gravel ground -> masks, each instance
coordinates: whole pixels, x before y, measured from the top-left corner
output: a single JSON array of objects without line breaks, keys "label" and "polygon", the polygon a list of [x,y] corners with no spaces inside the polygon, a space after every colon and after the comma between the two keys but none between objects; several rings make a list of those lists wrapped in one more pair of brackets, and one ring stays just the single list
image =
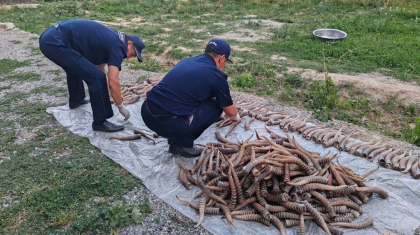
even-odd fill
[{"label": "gravel ground", "polygon": [[149,191],[146,187],[142,186],[134,189],[124,197],[128,203],[138,204],[138,203],[142,202],[145,196],[149,199],[153,210],[152,214],[148,215],[142,225],[138,225],[132,226],[122,229],[120,234],[124,235],[133,234],[143,235],[150,234],[168,234],[175,235],[180,234],[184,235],[191,234],[198,235],[211,234],[201,226],[198,228],[195,227],[196,222],[184,216],[176,210],[168,205]]},{"label": "gravel ground", "polygon": [[[42,80],[36,81],[28,81],[16,84],[15,82],[7,80],[0,82],[0,87],[5,86],[12,85],[12,88],[0,91],[0,99],[14,92],[27,92],[37,87],[46,86],[66,88],[65,76],[65,72],[57,72],[60,68],[51,62],[36,50],[38,47],[38,35],[22,31],[16,28],[10,29],[0,29],[0,59],[11,59],[20,61],[31,60],[31,65],[17,69],[14,73],[33,72],[40,74]],[[126,202],[136,204],[142,201],[144,197],[149,197],[153,211],[152,214],[147,217],[142,225],[131,226],[121,230],[121,234],[211,234],[202,227],[198,228],[195,227],[195,222],[184,216],[151,193],[145,186],[139,183],[139,186],[125,196]],[[356,130],[362,133],[355,136],[359,140],[381,140],[386,143],[401,147],[415,148],[418,152],[419,148],[407,143],[393,140],[392,138],[385,137],[377,133],[371,132],[357,126],[339,121],[332,121],[324,124],[337,130],[342,126],[344,135]],[[307,116],[309,112],[292,107],[281,106],[275,105],[275,102],[247,94],[237,93],[232,96],[240,96],[247,100],[257,100],[259,104],[272,108],[272,111],[282,111],[290,114],[294,114],[300,111],[302,116]],[[121,71],[120,82],[123,84],[133,83],[140,77],[150,77],[159,75],[160,74],[139,70],[133,70],[127,69],[127,65],[123,63],[123,70]],[[31,102],[37,102],[46,103],[52,106],[66,103],[68,95],[66,91],[65,93],[52,96],[45,94],[41,94],[37,95],[31,94],[28,99]],[[34,137],[33,133],[38,127],[34,127],[33,131],[20,127],[18,122],[15,127],[19,135],[16,144],[20,144]],[[19,117],[0,113],[0,118],[5,118],[9,120],[15,120]],[[309,119],[310,123],[321,123],[314,119]],[[2,156],[0,152],[1,159],[7,159],[7,156]],[[22,42],[17,44],[16,41]]]}]

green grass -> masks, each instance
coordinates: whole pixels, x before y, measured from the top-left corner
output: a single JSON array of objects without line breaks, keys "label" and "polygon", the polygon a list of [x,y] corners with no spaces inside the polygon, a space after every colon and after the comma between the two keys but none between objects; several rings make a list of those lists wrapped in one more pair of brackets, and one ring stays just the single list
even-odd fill
[{"label": "green grass", "polygon": [[2,86],[0,87],[0,91],[7,90],[7,89],[11,89],[13,87],[10,85],[6,85],[8,86]]},{"label": "green grass", "polygon": [[168,55],[172,58],[180,60],[185,58],[188,57],[195,56],[191,53],[182,51],[181,49],[173,49],[168,51]]},{"label": "green grass", "polygon": [[[2,116],[0,123],[0,154],[9,157],[0,164],[0,178],[2,179],[0,189],[0,205],[8,205],[0,209],[0,234],[95,234],[100,233],[109,234],[114,226],[110,224],[112,217],[106,218],[107,211],[116,203],[124,203],[122,196],[139,184],[138,180],[91,145],[87,139],[76,136],[57,123],[53,116],[44,111],[51,105],[46,103],[33,103],[26,100],[30,94],[46,93],[53,96],[67,94],[67,89],[58,87],[42,86],[23,92],[7,92],[14,85],[7,85],[0,90],[7,93],[0,101],[0,112]],[[40,76],[34,73],[14,73],[5,75],[2,79],[11,81],[36,83]],[[28,66],[29,62],[19,62],[11,60],[2,60],[3,71],[10,72],[19,67]],[[26,130],[35,133],[28,140],[20,144],[16,142],[21,134],[18,129]],[[94,200],[99,197],[106,200]]]},{"label": "green grass", "polygon": [[39,81],[40,79],[40,75],[36,73],[30,72],[25,72],[23,73],[17,73],[6,76],[4,78],[0,78],[0,81],[4,80],[9,81],[23,82],[30,81]]},{"label": "green grass", "polygon": [[139,77],[136,81],[136,83],[139,83],[144,81],[149,77],[147,75],[143,75]]},{"label": "green grass", "polygon": [[[121,200],[121,196],[137,184],[137,180],[126,172],[122,174],[119,166],[103,155],[84,138],[77,137],[56,125],[54,129],[43,128],[37,135],[35,141],[26,144],[17,149],[11,146],[1,150],[9,153],[12,160],[2,163],[0,175],[3,180],[0,194],[8,196],[19,202],[12,206],[2,209],[0,216],[0,229],[9,234],[18,233],[37,234],[41,231],[52,233],[62,233],[65,226],[72,225],[65,231],[70,234],[79,233],[94,233],[98,231],[109,232],[109,226],[102,216],[106,206],[98,205],[93,201],[93,197],[112,197],[112,201]],[[34,151],[35,147],[45,150],[35,157],[29,157],[30,153]],[[44,140],[57,132],[61,133],[58,137],[49,142]],[[54,159],[58,154],[68,152],[72,153],[58,159]],[[18,229],[7,229],[14,226],[19,223]]]},{"label": "green grass", "polygon": [[59,87],[53,87],[45,85],[46,86],[41,86],[30,90],[30,93],[36,94],[43,93],[50,95],[64,95],[68,94],[68,92],[67,88]]},{"label": "green grass", "polygon": [[31,55],[41,55],[42,53],[39,47],[33,47],[35,48],[31,48]]},{"label": "green grass", "polygon": [[58,76],[62,73],[64,73],[64,70],[60,69],[55,69],[57,70],[51,70],[49,71],[50,73],[56,75],[54,76]]},{"label": "green grass", "polygon": [[[0,210],[0,233],[13,234],[67,233],[72,234],[79,233],[88,234],[101,232],[102,233],[110,233],[110,226],[105,216],[106,209],[114,202],[122,201],[122,196],[139,183],[136,179],[118,165],[102,154],[84,138],[77,137],[61,126],[57,125],[52,115],[44,113],[49,104],[25,102],[17,106],[16,103],[25,99],[28,95],[24,93],[15,93],[2,101],[0,112],[16,115],[17,119],[11,120],[0,119],[0,129],[2,133],[0,140],[0,151],[11,158],[0,165],[0,175],[2,182],[0,193],[3,197],[0,202],[9,204],[13,201],[17,202]],[[25,128],[41,127],[32,140],[20,145],[13,144],[18,135],[14,127],[15,121]],[[96,196],[110,198],[106,203],[98,203],[93,200]],[[45,123],[51,123],[45,127]]]},{"label": "green grass", "polygon": [[407,141],[417,145],[420,146],[420,117],[416,119],[414,123],[415,124],[413,128],[408,127],[403,131],[401,132],[400,137]]},{"label": "green grass", "polygon": [[12,71],[16,69],[17,68],[27,66],[30,64],[30,61],[22,61],[22,62],[14,60],[8,59],[0,59],[0,67],[1,75],[3,75]]},{"label": "green grass", "polygon": [[136,60],[130,60],[129,63],[129,68],[131,69],[138,70],[140,69],[153,72],[159,72],[168,71],[160,62],[154,59],[147,55],[148,56],[143,56],[143,61],[144,62],[140,63]]}]

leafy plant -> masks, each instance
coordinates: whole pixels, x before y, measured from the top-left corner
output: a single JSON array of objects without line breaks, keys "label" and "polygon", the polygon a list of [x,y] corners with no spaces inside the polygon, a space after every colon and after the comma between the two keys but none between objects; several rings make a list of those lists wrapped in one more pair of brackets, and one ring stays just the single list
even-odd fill
[{"label": "leafy plant", "polygon": [[417,109],[415,105],[411,104],[410,104],[404,108],[406,113],[409,115],[414,116],[416,112]]},{"label": "leafy plant", "polygon": [[360,118],[356,117],[345,112],[341,112],[337,114],[333,117],[336,119],[344,121],[355,124],[356,125],[362,125],[362,120],[361,122]]},{"label": "leafy plant", "polygon": [[392,112],[395,108],[397,106],[397,102],[398,94],[388,99],[385,104],[385,110],[389,112]]},{"label": "leafy plant", "polygon": [[276,71],[272,68],[266,65],[261,65],[257,64],[253,73],[252,74],[257,77],[263,79],[272,78],[276,75]]},{"label": "leafy plant", "polygon": [[370,104],[370,100],[365,97],[366,98],[358,99],[350,99],[343,102],[338,105],[343,108],[361,109],[368,109]]},{"label": "leafy plant", "polygon": [[409,129],[411,128],[409,127],[404,131],[402,133],[402,138],[409,142],[410,142],[418,146],[420,146],[420,117],[415,120],[415,125],[413,129]]},{"label": "leafy plant", "polygon": [[234,81],[235,85],[239,87],[245,88],[249,88],[256,84],[256,78],[250,73],[248,72],[235,78]]},{"label": "leafy plant", "polygon": [[284,74],[284,82],[290,85],[295,88],[302,88],[303,85],[303,81],[300,77],[293,74]]},{"label": "leafy plant", "polygon": [[144,216],[151,213],[153,211],[150,207],[150,201],[146,196],[144,199],[144,203],[140,205],[119,204],[108,209],[105,214],[105,219],[108,220],[111,227],[111,234],[119,234],[120,228],[128,226],[132,224],[138,224],[144,221]]},{"label": "leafy plant", "polygon": [[316,80],[310,85],[309,92],[309,98],[307,104],[307,108],[314,110],[314,116],[323,121],[331,120],[331,110],[336,106],[338,97],[338,90],[332,80],[331,77],[327,77],[324,81],[320,80]]}]

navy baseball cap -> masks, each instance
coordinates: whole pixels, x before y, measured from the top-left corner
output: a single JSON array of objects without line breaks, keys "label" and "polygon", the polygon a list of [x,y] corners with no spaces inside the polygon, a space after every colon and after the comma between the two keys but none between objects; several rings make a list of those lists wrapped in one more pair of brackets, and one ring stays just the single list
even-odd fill
[{"label": "navy baseball cap", "polygon": [[138,36],[134,35],[127,35],[127,38],[131,41],[132,41],[135,48],[135,49],[139,63],[143,61],[143,56],[142,58],[141,52],[145,47],[145,45],[141,39]]},{"label": "navy baseball cap", "polygon": [[209,41],[206,47],[205,52],[213,52],[220,55],[225,55],[225,56],[230,63],[234,63],[229,59],[231,49],[229,44],[225,41],[221,39],[213,39]]}]

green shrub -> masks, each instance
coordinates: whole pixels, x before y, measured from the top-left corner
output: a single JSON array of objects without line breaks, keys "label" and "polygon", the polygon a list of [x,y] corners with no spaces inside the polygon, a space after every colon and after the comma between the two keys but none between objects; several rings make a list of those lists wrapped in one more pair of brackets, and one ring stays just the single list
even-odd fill
[{"label": "green shrub", "polygon": [[342,108],[360,109],[370,109],[370,100],[367,98],[364,98],[360,99],[350,99],[343,102],[338,105]]},{"label": "green shrub", "polygon": [[334,116],[335,119],[344,121],[355,124],[356,125],[361,125],[363,124],[360,118],[354,117],[354,116],[349,114],[345,112],[340,112]]},{"label": "green shrub", "polygon": [[303,80],[298,76],[291,74],[284,74],[284,79],[283,81],[287,84],[288,84],[294,88],[302,88],[303,84]]},{"label": "green shrub", "polygon": [[264,79],[270,78],[274,78],[275,74],[276,76],[276,71],[272,68],[266,65],[258,65],[260,66],[256,66],[256,73],[255,75]]},{"label": "green shrub", "polygon": [[404,108],[406,114],[407,113],[409,115],[414,116],[416,112],[417,108],[415,105],[411,104],[410,104]]},{"label": "green shrub", "polygon": [[307,106],[308,108],[314,110],[315,117],[323,121],[330,120],[331,118],[331,110],[336,106],[338,98],[338,90],[332,80],[331,77],[327,77],[324,81],[322,80],[316,80],[311,83],[309,90]]},{"label": "green shrub", "polygon": [[237,87],[248,88],[249,88],[255,85],[256,83],[256,78],[250,73],[248,72],[244,74],[239,76],[234,79],[234,83]]},{"label": "green shrub", "polygon": [[405,140],[418,146],[420,146],[420,117],[415,120],[415,127],[412,129],[409,128],[408,126],[406,130],[402,132],[401,137]]}]

